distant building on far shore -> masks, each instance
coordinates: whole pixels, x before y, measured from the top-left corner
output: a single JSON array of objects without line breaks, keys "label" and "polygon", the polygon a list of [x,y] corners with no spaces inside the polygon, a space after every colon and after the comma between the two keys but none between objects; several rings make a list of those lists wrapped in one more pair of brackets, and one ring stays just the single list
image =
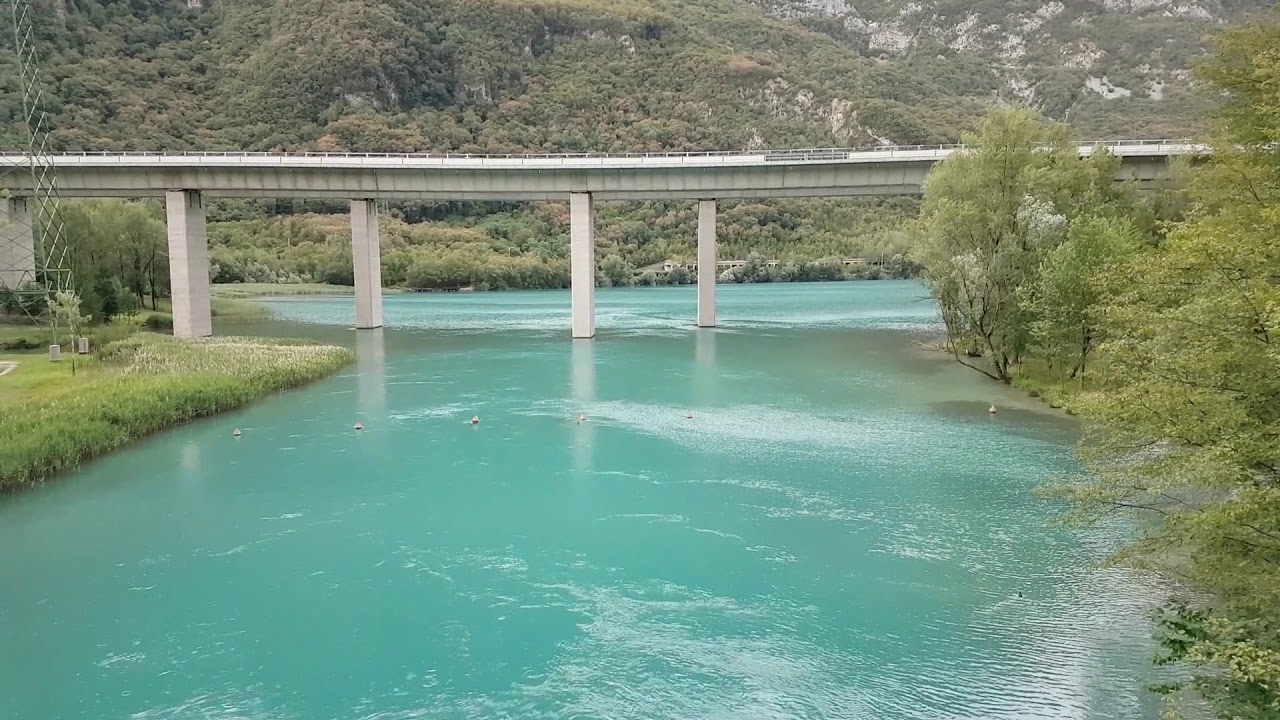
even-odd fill
[{"label": "distant building on far shore", "polygon": [[[653,264],[640,268],[642,272],[652,272],[656,274],[667,274],[682,266],[691,273],[697,273],[698,263],[683,263],[669,259],[662,262]],[[739,259],[720,260],[716,264],[719,271],[747,266],[748,261]],[[764,262],[767,267],[776,267],[782,264],[780,260],[772,259]]]}]

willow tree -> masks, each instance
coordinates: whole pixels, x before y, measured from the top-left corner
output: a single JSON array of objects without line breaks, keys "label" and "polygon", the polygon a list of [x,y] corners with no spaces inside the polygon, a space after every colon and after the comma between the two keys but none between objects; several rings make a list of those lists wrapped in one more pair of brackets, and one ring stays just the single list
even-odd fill
[{"label": "willow tree", "polygon": [[1142,538],[1114,558],[1167,573],[1183,582],[1187,597],[1164,608],[1158,625],[1166,661],[1189,665],[1195,674],[1191,682],[1223,718],[1280,718],[1280,147],[1280,23],[1275,19],[1223,33],[1213,58],[1199,71],[1223,100],[1215,124],[1212,156],[1192,181],[1193,205],[1186,220],[1173,228],[1162,247],[1145,252],[1115,270],[1114,282],[1126,289],[1104,312],[1107,391],[1083,405],[1087,433],[1080,454],[1091,473],[1088,480],[1058,488],[1079,503],[1078,516],[1089,520],[1121,510],[1147,516]]},{"label": "willow tree", "polygon": [[1019,364],[1031,345],[1031,318],[1025,297],[1036,282],[1045,256],[1065,239],[1068,223],[1077,216],[1117,205],[1122,195],[1114,187],[1117,159],[1102,151],[1082,161],[1067,127],[1045,121],[1024,109],[998,109],[987,115],[977,133],[964,139],[968,150],[953,155],[932,170],[925,183],[919,231],[924,276],[940,307],[947,327],[949,346],[955,355],[986,359],[976,368],[1001,382],[1009,382],[1014,367]]},{"label": "willow tree", "polygon": [[1033,317],[1031,328],[1036,347],[1050,363],[1072,378],[1083,379],[1088,360],[1103,336],[1104,326],[1102,314],[1107,301],[1121,292],[1113,269],[1124,263],[1143,247],[1142,234],[1128,218],[1085,216],[1072,223],[1064,242],[1048,253],[1039,270],[1039,275],[1029,292],[1019,299],[1027,303]]}]

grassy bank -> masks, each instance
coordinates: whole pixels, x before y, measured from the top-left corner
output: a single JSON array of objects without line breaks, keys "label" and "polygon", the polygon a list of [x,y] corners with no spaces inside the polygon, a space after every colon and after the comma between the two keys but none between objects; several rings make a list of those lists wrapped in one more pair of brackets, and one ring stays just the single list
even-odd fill
[{"label": "grassy bank", "polygon": [[1079,378],[1072,378],[1061,373],[1029,363],[1016,371],[1012,378],[1012,385],[1034,398],[1039,398],[1052,408],[1065,410],[1068,414],[1075,414],[1073,406],[1086,391],[1088,377],[1083,384]]},{"label": "grassy bank", "polygon": [[75,376],[68,360],[54,364],[40,354],[0,355],[0,362],[17,361],[19,366],[0,378],[0,490],[8,490],[37,481],[151,433],[201,417],[240,407],[264,396],[326,376],[352,362],[353,354],[344,348],[270,339],[221,337],[186,342],[158,335],[142,334],[106,345],[95,357],[77,359]]}]

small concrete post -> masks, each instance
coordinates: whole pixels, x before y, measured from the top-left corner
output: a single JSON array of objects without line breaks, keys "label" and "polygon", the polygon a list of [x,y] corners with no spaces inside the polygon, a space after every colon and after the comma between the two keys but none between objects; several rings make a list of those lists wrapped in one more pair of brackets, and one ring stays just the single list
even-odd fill
[{"label": "small concrete post", "polygon": [[0,199],[0,287],[15,290],[36,280],[34,232],[34,223],[28,199],[20,197]]},{"label": "small concrete post", "polygon": [[77,354],[88,354],[89,350],[89,339],[86,337],[79,337],[77,344]]},{"label": "small concrete post", "polygon": [[572,338],[577,339],[589,339],[595,337],[595,252],[594,239],[595,221],[594,198],[590,193],[570,193],[570,204],[571,306],[572,310]]},{"label": "small concrete post", "polygon": [[167,224],[174,336],[181,338],[205,337],[212,335],[209,265],[205,206],[200,191],[175,190],[166,192]]},{"label": "small concrete post", "polygon": [[716,200],[699,200],[698,228],[697,317],[697,326],[702,327],[716,327],[715,295],[717,276],[717,253]]},{"label": "small concrete post", "polygon": [[351,206],[352,246],[356,303],[356,327],[360,330],[383,327],[382,287],[381,283],[380,238],[376,201],[364,199],[352,199]]}]

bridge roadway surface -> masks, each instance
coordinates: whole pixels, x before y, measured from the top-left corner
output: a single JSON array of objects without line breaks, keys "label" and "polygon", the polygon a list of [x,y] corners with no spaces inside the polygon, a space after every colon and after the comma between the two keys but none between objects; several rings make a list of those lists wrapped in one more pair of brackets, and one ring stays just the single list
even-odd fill
[{"label": "bridge roadway surface", "polygon": [[[918,194],[932,165],[964,149],[963,145],[882,147],[866,149],[808,149],[729,153],[689,153],[610,155],[488,155],[196,153],[83,153],[46,156],[57,172],[59,190],[64,197],[159,197],[169,190],[199,191],[210,197],[285,197],[394,200],[501,200],[506,201],[567,200],[569,193],[588,192],[598,200],[714,199],[781,197],[820,197]],[[1078,150],[1085,157],[1104,147],[1122,160],[1120,178],[1145,182],[1160,178],[1170,157],[1203,152],[1202,146],[1178,140],[1082,143]],[[11,173],[0,179],[0,186],[17,195],[31,192],[29,173]],[[0,155],[0,168],[26,164],[22,156]]]},{"label": "bridge roadway surface", "polygon": [[[920,193],[930,168],[966,147],[957,145],[879,147],[864,149],[805,149],[764,151],[605,155],[564,154],[524,155],[299,153],[295,154],[219,152],[181,153],[85,153],[45,155],[40,160],[55,169],[58,191],[62,197],[166,197],[175,336],[194,337],[211,335],[205,197],[293,197],[350,200],[357,328],[382,327],[378,201],[415,200],[569,201],[572,337],[594,338],[595,200],[698,200],[698,326],[715,326],[716,238],[716,202],[727,198],[846,197]],[[32,214],[33,177],[22,154],[0,154],[0,218],[0,286],[16,287],[35,277],[35,249]],[[1078,149],[1083,158],[1105,149],[1122,160],[1116,180],[1148,185],[1166,175],[1172,157],[1206,154],[1206,147],[1181,140],[1084,142]]]}]

